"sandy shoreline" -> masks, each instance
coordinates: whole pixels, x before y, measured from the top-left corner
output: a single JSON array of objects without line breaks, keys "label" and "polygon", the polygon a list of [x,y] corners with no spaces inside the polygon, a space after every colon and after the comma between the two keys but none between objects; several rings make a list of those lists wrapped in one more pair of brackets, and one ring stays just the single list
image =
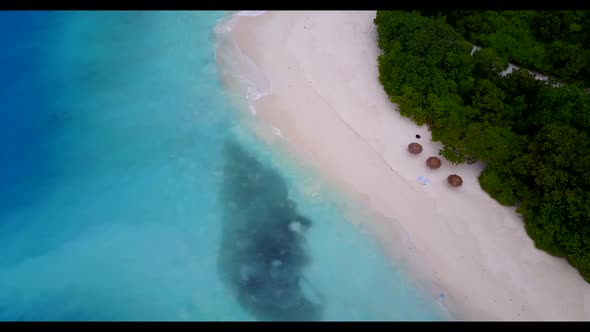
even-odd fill
[{"label": "sandy shoreline", "polygon": [[[440,146],[430,141],[429,131],[400,116],[389,101],[377,79],[376,57],[379,53],[373,24],[374,12],[268,12],[261,16],[241,17],[231,32],[243,53],[253,60],[270,82],[272,93],[253,102],[258,118],[278,129],[283,137],[332,181],[344,190],[359,197],[376,212],[383,216],[370,227],[391,252],[400,253],[393,227],[386,220],[395,220],[401,225],[419,252],[415,268],[426,275],[445,292],[445,305],[456,318],[470,320],[590,320],[590,287],[565,260],[552,257],[534,247],[514,209],[500,206],[479,187],[477,177],[482,167],[478,164],[454,166],[444,162],[440,169],[433,171],[425,167],[425,158],[436,154]],[[452,173],[460,174],[465,182],[462,188],[450,188],[446,182],[446,176]],[[406,148],[414,140],[423,145],[424,151],[418,156],[409,155]],[[430,180],[428,185],[422,185],[415,179],[422,174]]]}]

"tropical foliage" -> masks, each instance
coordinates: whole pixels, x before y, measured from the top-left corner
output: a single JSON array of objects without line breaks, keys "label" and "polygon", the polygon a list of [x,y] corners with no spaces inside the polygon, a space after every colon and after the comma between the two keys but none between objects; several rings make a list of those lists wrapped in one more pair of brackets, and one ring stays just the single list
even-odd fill
[{"label": "tropical foliage", "polygon": [[[479,179],[481,187],[503,205],[517,205],[527,230],[537,247],[557,256],[564,256],[590,283],[590,97],[578,83],[587,79],[582,69],[559,73],[554,71],[566,84],[557,85],[552,81],[540,81],[523,68],[505,76],[499,75],[507,66],[507,60],[518,59],[523,66],[529,66],[549,72],[555,69],[546,47],[549,43],[562,42],[587,47],[588,16],[584,13],[546,14],[535,12],[459,12],[446,14],[397,11],[378,11],[375,19],[378,35],[378,44],[383,52],[378,58],[379,79],[392,102],[397,103],[401,114],[412,119],[418,124],[427,124],[431,130],[433,140],[444,144],[440,154],[453,163],[482,161],[486,166]],[[529,53],[521,53],[513,44],[526,37],[531,39]],[[542,28],[539,20],[547,15],[559,18],[561,23]],[[485,47],[471,55],[473,45],[465,37]],[[580,60],[567,59],[588,64],[589,55],[583,52]],[[511,24],[521,27],[522,31],[508,31]],[[568,30],[562,27],[563,21],[570,25]]]},{"label": "tropical foliage", "polygon": [[590,87],[590,11],[547,10],[545,11],[423,11],[422,14],[430,16],[444,17],[447,23],[468,40],[476,45],[492,49],[512,63],[530,69],[542,72],[563,81],[580,84],[586,87]]}]

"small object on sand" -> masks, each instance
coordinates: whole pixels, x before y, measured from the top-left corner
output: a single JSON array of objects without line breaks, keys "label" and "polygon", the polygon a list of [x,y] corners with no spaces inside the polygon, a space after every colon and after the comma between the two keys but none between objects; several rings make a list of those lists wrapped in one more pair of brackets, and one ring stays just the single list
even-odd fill
[{"label": "small object on sand", "polygon": [[417,134],[414,136],[418,139],[419,139],[422,137],[418,134]]},{"label": "small object on sand", "polygon": [[459,187],[461,186],[463,182],[461,177],[455,174],[451,174],[453,175],[449,175],[447,179],[449,184],[454,187]]},{"label": "small object on sand", "polygon": [[427,177],[420,175],[417,179],[417,181],[424,185],[427,185],[429,181]]},{"label": "small object on sand", "polygon": [[432,156],[433,157],[429,157],[426,162],[427,166],[432,169],[437,169],[441,167],[442,163],[440,159],[436,157]]},{"label": "small object on sand", "polygon": [[408,145],[408,151],[413,154],[417,154],[421,153],[423,149],[421,145],[417,143],[413,142]]},{"label": "small object on sand", "polygon": [[445,297],[444,293],[440,293],[440,298],[444,298]]}]

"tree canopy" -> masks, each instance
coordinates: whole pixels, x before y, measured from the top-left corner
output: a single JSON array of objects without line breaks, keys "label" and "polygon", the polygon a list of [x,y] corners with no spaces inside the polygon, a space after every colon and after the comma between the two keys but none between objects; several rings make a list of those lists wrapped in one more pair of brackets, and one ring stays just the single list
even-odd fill
[{"label": "tree canopy", "polygon": [[[581,81],[590,82],[584,71],[590,57],[587,52],[590,16],[585,12],[476,12],[462,11],[438,12],[378,11],[374,21],[377,27],[379,48],[383,51],[378,60],[380,81],[392,101],[398,104],[400,112],[420,125],[427,124],[432,132],[432,139],[443,144],[440,154],[452,163],[469,163],[480,160],[486,165],[479,178],[481,187],[502,205],[517,205],[527,231],[537,247],[557,256],[564,256],[590,283],[590,96],[580,85]],[[505,76],[499,75],[514,58],[520,64],[552,73],[566,81],[557,86],[554,81],[538,81],[527,70],[519,69]],[[554,67],[559,56],[573,67],[559,71]],[[472,45],[465,38],[480,44],[484,48],[472,53]]]},{"label": "tree canopy", "polygon": [[459,33],[471,42],[480,46],[491,49],[514,64],[544,73],[566,83],[572,83],[579,84],[586,88],[590,86],[590,11],[555,10],[535,11],[460,11],[456,10],[438,11],[421,11],[426,16],[442,18]]}]

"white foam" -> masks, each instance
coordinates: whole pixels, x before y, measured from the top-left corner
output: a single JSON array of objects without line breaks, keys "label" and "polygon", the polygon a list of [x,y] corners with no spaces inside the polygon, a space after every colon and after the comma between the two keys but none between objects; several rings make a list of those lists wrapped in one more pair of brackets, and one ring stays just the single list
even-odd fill
[{"label": "white foam", "polygon": [[240,16],[242,16],[253,17],[262,15],[267,12],[265,11],[240,11],[233,15]]},{"label": "white foam", "polygon": [[269,92],[265,91],[261,91],[256,88],[249,86],[247,90],[246,98],[253,101],[257,100],[269,94]]},{"label": "white foam", "polygon": [[240,11],[220,19],[214,29],[217,44],[215,50],[215,56],[217,61],[219,73],[223,80],[230,83],[229,89],[246,99],[248,103],[248,110],[255,115],[256,111],[252,102],[270,94],[272,90],[270,81],[267,77],[249,57],[242,52],[232,35],[233,28],[238,22],[240,17],[246,16],[250,17],[259,16],[265,13],[265,11]]},{"label": "white foam", "polygon": [[253,115],[256,115],[257,111],[255,107],[251,104],[248,107],[248,108]]},{"label": "white foam", "polygon": [[233,26],[237,23],[237,19],[238,18],[233,15],[229,15],[231,16],[225,16],[218,20],[218,23],[215,25],[214,30],[215,34],[226,34],[232,31],[233,30]]}]

